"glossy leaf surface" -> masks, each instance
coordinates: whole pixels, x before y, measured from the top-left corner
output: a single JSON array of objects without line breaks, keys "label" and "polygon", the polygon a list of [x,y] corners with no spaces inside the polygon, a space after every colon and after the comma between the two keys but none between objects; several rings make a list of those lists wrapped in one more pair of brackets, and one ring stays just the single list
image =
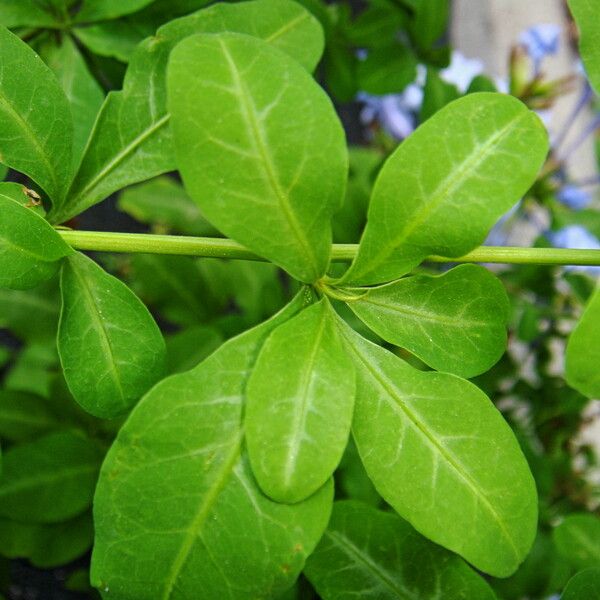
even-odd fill
[{"label": "glossy leaf surface", "polygon": [[560,556],[575,569],[582,569],[590,567],[600,567],[600,518],[591,514],[573,514],[566,517],[553,531],[553,539]]},{"label": "glossy leaf surface", "polygon": [[[312,283],[323,274],[328,264],[331,240],[330,218],[343,201],[348,159],[343,130],[329,99],[304,69],[290,57],[258,39],[238,34],[197,35],[184,41],[173,51],[169,69],[169,102],[179,167],[188,193],[198,203],[208,220],[224,233],[282,267],[299,280]],[[190,81],[190,74],[202,64],[202,76]]]},{"label": "glossy leaf surface", "polygon": [[3,457],[2,477],[0,479],[0,516],[20,521],[36,523],[55,523],[78,515],[91,505],[95,485],[103,455],[99,447],[81,435],[70,431],[52,433],[29,443],[16,446],[6,451]]},{"label": "glossy leaf surface", "polygon": [[600,600],[600,568],[590,568],[580,572],[570,579],[561,597],[561,600]]},{"label": "glossy leaf surface", "polygon": [[348,440],[354,404],[355,382],[353,365],[346,353],[338,334],[335,314],[328,301],[323,299],[276,329],[264,344],[248,384],[245,423],[248,451],[254,474],[262,490],[275,501],[293,503],[305,499],[316,491],[330,478],[340,461]]},{"label": "glossy leaf surface", "polygon": [[537,496],[533,477],[511,429],[485,394],[472,384],[453,375],[416,370],[388,351],[367,341],[344,325],[343,331],[357,368],[357,392],[353,432],[365,468],[382,497],[423,535],[459,554],[484,572],[501,577],[511,575],[527,554],[535,537],[537,521]]},{"label": "glossy leaf surface", "polygon": [[58,349],[66,381],[77,402],[87,411],[96,416],[110,418],[126,412],[163,374],[165,358],[165,344],[161,333],[146,307],[125,284],[107,273],[89,258],[78,253],[71,256],[63,267],[61,275],[62,308],[58,336]]},{"label": "glossy leaf surface", "polygon": [[482,243],[493,224],[518,201],[533,183],[548,151],[547,135],[539,118],[512,96],[490,93],[479,93],[466,96],[449,104],[434,115],[405,140],[386,162],[379,174],[372,194],[367,223],[356,259],[344,277],[345,281],[364,284],[381,283],[395,279],[408,272],[427,256],[434,254],[452,257],[461,256]]},{"label": "glossy leaf surface", "polygon": [[579,31],[579,49],[585,68],[586,75],[597,94],[600,92],[600,45],[597,43],[600,35],[600,24],[598,20],[598,4],[593,0],[568,0],[568,5]]},{"label": "glossy leaf surface", "polygon": [[65,243],[57,232],[41,217],[25,205],[27,198],[23,192],[23,186],[11,183],[0,183],[0,287],[7,287],[15,289],[25,289],[33,287],[50,278],[57,272],[61,259],[72,252],[71,248]]},{"label": "glossy leaf surface", "polygon": [[591,398],[600,397],[600,346],[597,342],[600,338],[600,287],[598,287],[591,297],[580,320],[570,335],[566,350],[566,356],[565,377],[568,384],[583,394]]},{"label": "glossy leaf surface", "polygon": [[449,372],[465,377],[471,377],[486,371],[499,359],[506,347],[506,330],[509,308],[508,298],[500,281],[486,269],[475,265],[462,265],[438,276],[420,276],[408,277],[382,287],[372,288],[357,300],[349,303],[353,311],[376,333],[388,342],[408,349],[436,370]]},{"label": "glossy leaf surface", "polygon": [[41,186],[54,202],[61,200],[72,174],[71,152],[73,133],[73,127],[70,109],[67,99],[53,73],[30,47],[4,27],[0,27],[0,54],[4,57],[0,75],[0,162],[31,177],[37,184]]},{"label": "glossy leaf surface", "polygon": [[[156,36],[148,38],[139,45],[131,59],[121,91],[109,93],[101,110],[88,147],[70,190],[68,201],[49,216],[55,222],[61,222],[75,215],[124,187],[176,169],[166,101],[166,76],[167,62],[171,51],[178,42],[196,33],[216,33],[224,31],[237,31],[260,37],[308,65],[315,66],[322,51],[323,37],[320,27],[307,11],[290,0],[258,0],[232,5],[221,3],[192,15],[178,19],[160,28]],[[205,76],[194,68],[184,76],[186,81]]]},{"label": "glossy leaf surface", "polygon": [[328,527],[316,550],[308,559],[305,573],[323,600],[351,600],[358,598],[369,600],[403,600],[407,599],[432,600],[460,600],[465,599],[494,600],[495,596],[487,583],[458,557],[423,538],[407,523],[393,513],[381,511],[355,501],[341,501],[335,503]]},{"label": "glossy leaf surface", "polygon": [[126,600],[184,599],[197,596],[200,589],[204,598],[226,598],[237,600],[271,597],[291,586],[325,529],[331,508],[332,488],[330,483],[306,501],[292,506],[274,503],[261,493],[252,476],[242,445],[242,412],[246,381],[260,347],[271,330],[301,309],[304,301],[301,295],[280,314],[264,324],[228,342],[194,370],[168,378],[155,387],[137,406],[120,432],[104,463],[94,503],[96,539],[92,562],[91,581],[109,598],[113,596]]}]

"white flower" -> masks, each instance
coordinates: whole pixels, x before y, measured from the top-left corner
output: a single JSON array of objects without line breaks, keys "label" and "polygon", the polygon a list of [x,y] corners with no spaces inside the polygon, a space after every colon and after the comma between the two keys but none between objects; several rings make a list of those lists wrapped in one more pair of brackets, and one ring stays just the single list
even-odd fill
[{"label": "white flower", "polygon": [[465,93],[473,79],[484,72],[484,63],[479,59],[471,59],[467,58],[458,51],[453,51],[450,64],[448,67],[440,71],[440,77],[448,83],[456,85],[461,93]]},{"label": "white flower", "polygon": [[547,56],[556,54],[559,51],[561,27],[555,24],[541,24],[529,28],[521,33],[519,37],[519,42],[525,49],[527,53],[534,62],[536,72],[538,71],[542,60]]}]

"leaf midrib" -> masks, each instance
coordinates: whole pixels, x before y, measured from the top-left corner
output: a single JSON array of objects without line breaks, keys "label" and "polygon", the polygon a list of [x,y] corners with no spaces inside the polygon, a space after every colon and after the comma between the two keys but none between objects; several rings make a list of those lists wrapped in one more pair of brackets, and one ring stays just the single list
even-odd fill
[{"label": "leaf midrib", "polygon": [[234,60],[226,45],[222,39],[218,38],[218,40],[228,64],[231,77],[238,96],[241,108],[245,114],[249,139],[254,140],[255,148],[261,157],[264,172],[277,200],[283,214],[298,244],[302,248],[303,252],[308,259],[313,272],[312,277],[317,278],[319,274],[318,261],[311,245],[305,235],[295,215],[287,197],[279,182],[266,145],[261,127],[258,122],[255,107],[248,90],[241,78]]},{"label": "leaf midrib", "polygon": [[162,600],[169,600],[182,570],[188,560],[199,531],[216,503],[220,494],[228,482],[241,455],[241,446],[244,432],[240,429],[233,440],[230,451],[223,464],[220,471],[213,480],[213,484],[201,503],[188,528],[179,551],[172,564],[165,582],[164,592],[161,596]]},{"label": "leaf midrib", "polygon": [[[359,278],[373,271],[389,258],[398,247],[406,241],[416,228],[422,225],[432,212],[438,208],[455,190],[462,180],[464,174],[478,169],[481,164],[486,160],[496,147],[529,113],[522,113],[499,130],[481,145],[476,145],[470,154],[458,167],[454,168],[448,176],[443,179],[430,196],[431,200],[421,205],[421,207],[411,214],[410,218],[400,232],[389,242],[378,251],[368,262],[367,269],[359,269]],[[356,274],[352,274],[352,278],[356,278]]]},{"label": "leaf midrib", "polygon": [[102,354],[108,359],[104,362],[107,363],[114,383],[120,395],[121,403],[125,404],[125,397],[120,376],[116,367],[115,357],[110,339],[103,322],[99,315],[100,313],[95,299],[84,276],[79,272],[78,268],[71,265],[70,267],[79,283],[89,312],[95,325],[95,330],[99,332],[100,342],[104,351]]},{"label": "leaf midrib", "polygon": [[308,359],[304,365],[305,370],[300,382],[299,391],[301,391],[301,400],[300,405],[293,415],[293,419],[290,439],[283,473],[285,486],[289,489],[292,478],[294,474],[294,466],[297,461],[304,430],[305,430],[308,413],[308,409],[310,402],[309,389],[314,366],[324,332],[327,319],[327,314],[323,311],[318,329],[313,339],[313,344]]},{"label": "leaf midrib", "polygon": [[365,368],[372,377],[395,402],[387,402],[396,413],[398,408],[413,426],[415,430],[419,432],[433,450],[438,452],[446,461],[487,510],[497,524],[500,531],[517,560],[520,554],[502,519],[485,494],[478,488],[476,483],[456,456],[437,441],[435,437],[428,432],[426,425],[421,422],[417,415],[407,407],[396,393],[394,384],[378,372],[362,354],[355,345],[348,337],[346,332],[342,332],[350,346]]},{"label": "leaf midrib", "polygon": [[333,530],[327,530],[324,536],[330,538],[334,545],[336,545],[351,558],[357,563],[361,564],[365,567],[394,594],[403,599],[408,600],[419,600],[419,598],[406,590],[406,589],[398,586],[393,577],[393,574],[389,573],[374,561],[364,552],[353,543],[346,537]]},{"label": "leaf midrib", "polygon": [[35,148],[40,159],[44,164],[48,175],[53,186],[53,190],[45,190],[51,196],[58,192],[59,188],[58,182],[54,168],[49,159],[43,147],[40,143],[36,134],[27,121],[22,117],[20,113],[15,110],[4,94],[0,90],[0,103],[4,106],[6,111],[10,114],[24,132],[26,136]]}]

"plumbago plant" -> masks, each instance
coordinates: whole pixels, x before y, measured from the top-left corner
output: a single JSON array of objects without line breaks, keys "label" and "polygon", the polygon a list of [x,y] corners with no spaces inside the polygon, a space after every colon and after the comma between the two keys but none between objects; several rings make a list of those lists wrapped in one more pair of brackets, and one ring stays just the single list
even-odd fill
[{"label": "plumbago plant", "polygon": [[[299,598],[307,579],[321,598],[495,598],[488,579],[510,577],[529,554],[537,532],[538,504],[535,480],[513,431],[483,391],[467,379],[486,373],[504,353],[510,305],[502,284],[484,267],[464,263],[435,276],[421,264],[428,259],[450,262],[495,260],[598,262],[596,253],[536,249],[475,251],[496,221],[531,188],[548,153],[547,135],[538,117],[516,98],[496,93],[473,93],[446,104],[405,140],[379,170],[370,198],[367,223],[358,246],[332,245],[332,221],[345,199],[349,158],[343,130],[330,100],[312,76],[324,50],[323,28],[306,8],[289,0],[255,0],[212,6],[167,23],[137,46],[129,60],[122,90],[107,95],[86,144],[77,146],[72,108],[56,76],[27,44],[6,28],[0,29],[0,150],[2,163],[28,177],[32,184],[0,183],[0,285],[16,291],[40,286],[39,300],[51,295],[49,282],[60,272],[60,317],[56,342],[62,373],[51,389],[60,417],[35,395],[11,394],[0,397],[2,434],[8,439],[0,479],[0,544],[6,556],[27,556],[36,565],[50,567],[75,559],[93,543],[91,582],[104,597],[137,600],[163,598]],[[273,316],[222,343],[195,366],[169,348],[148,309],[130,288],[78,250],[201,255],[266,260],[294,279],[295,297]],[[77,232],[60,226],[117,190],[177,169],[193,202],[177,227],[185,233],[217,231],[228,238]],[[600,297],[596,294],[571,338],[567,354],[567,380],[590,397],[600,393],[597,370]],[[170,277],[171,263],[145,258],[146,273],[170,283],[195,311],[197,298]],[[598,586],[598,569],[577,573],[563,597],[587,599]],[[598,521],[573,515],[556,537],[567,549],[581,531],[596,531]],[[590,73],[599,73],[594,31],[583,30],[582,47]],[[154,181],[153,193],[174,196],[163,212],[188,201],[174,183]],[[156,210],[132,193],[122,202],[143,215]],[[360,493],[348,493],[343,470],[359,472]],[[573,2],[577,18],[588,24],[586,3]],[[594,552],[580,567],[597,566]]]}]

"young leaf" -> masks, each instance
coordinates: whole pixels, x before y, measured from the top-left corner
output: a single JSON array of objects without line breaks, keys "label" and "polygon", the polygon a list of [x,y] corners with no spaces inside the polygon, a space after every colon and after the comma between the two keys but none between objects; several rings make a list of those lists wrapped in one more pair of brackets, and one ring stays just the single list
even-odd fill
[{"label": "young leaf", "polygon": [[0,516],[15,520],[36,523],[56,523],[78,515],[91,505],[95,485],[103,454],[97,445],[79,434],[71,431],[51,433],[37,440],[10,448],[3,456],[3,471],[0,480]]},{"label": "young leaf", "polygon": [[579,46],[580,54],[584,64],[586,75],[590,82],[596,93],[600,93],[600,46],[598,43],[600,32],[600,24],[597,19],[598,13],[597,14],[598,6],[596,2],[588,0],[568,0],[568,5],[579,31]]},{"label": "young leaf", "polygon": [[102,89],[90,72],[82,55],[76,45],[69,36],[64,36],[60,46],[52,44],[42,51],[42,56],[48,65],[56,75],[70,103],[74,129],[73,134],[73,169],[77,168],[104,97]]},{"label": "young leaf", "polygon": [[0,162],[27,175],[43,188],[53,202],[59,202],[63,196],[72,174],[71,152],[72,148],[73,125],[68,101],[53,73],[26,43],[3,27],[0,27],[0,55],[4,56],[0,77]]},{"label": "young leaf", "polygon": [[55,26],[57,21],[54,15],[38,0],[3,0],[0,4],[0,25],[8,28],[25,27],[37,27],[42,28]]},{"label": "young leaf", "polygon": [[121,16],[133,13],[139,10],[153,1],[151,0],[129,0],[125,2],[122,0],[85,0],[82,7],[78,12],[75,18],[76,22],[90,22],[115,19]]},{"label": "young leaf", "polygon": [[242,413],[246,381],[260,347],[271,330],[301,309],[304,301],[302,295],[270,321],[229,341],[194,370],[168,378],[156,386],[136,407],[121,430],[103,465],[94,504],[96,539],[92,560],[92,584],[112,596],[140,600],[228,597],[238,600],[272,597],[291,586],[324,531],[331,510],[332,486],[327,485],[306,501],[295,505],[276,504],[262,494],[254,481],[242,448]]},{"label": "young leaf", "polygon": [[341,459],[349,437],[354,403],[355,381],[353,366],[339,338],[334,313],[327,299],[323,299],[276,329],[264,344],[248,383],[245,425],[248,450],[253,472],[262,490],[277,502],[295,503],[309,497],[330,478]]},{"label": "young leaf", "polygon": [[164,374],[165,346],[162,334],[145,306],[127,286],[82,254],[76,253],[65,262],[61,275],[62,307],[57,342],[60,359],[68,386],[78,403],[95,417],[112,418],[127,411]]},{"label": "young leaf", "polygon": [[13,441],[22,441],[37,437],[53,429],[60,427],[60,423],[51,410],[46,400],[40,396],[12,390],[5,389],[0,391],[0,437]]},{"label": "young leaf", "polygon": [[25,289],[33,287],[50,278],[57,272],[62,258],[73,252],[56,231],[40,216],[32,210],[23,205],[28,199],[23,192],[23,186],[12,183],[0,183],[0,287],[7,287],[15,289]]},{"label": "young leaf", "polygon": [[[169,53],[181,40],[196,33],[216,33],[224,31],[237,31],[259,36],[309,66],[316,66],[323,46],[323,35],[318,23],[308,12],[290,0],[257,0],[231,5],[222,3],[169,23],[158,30],[157,35],[143,41],[132,56],[125,78],[122,91],[109,93],[99,115],[82,162],[71,186],[67,201],[49,215],[53,222],[65,221],[128,185],[139,182],[175,169],[174,151],[167,109],[166,71]],[[194,68],[184,76],[187,82],[197,73]]]},{"label": "young leaf", "polygon": [[578,573],[570,579],[561,596],[561,600],[600,600],[600,568],[589,568]]},{"label": "young leaf", "polygon": [[379,493],[396,511],[426,537],[458,553],[482,571],[500,577],[511,575],[527,554],[535,537],[537,521],[537,497],[534,480],[512,431],[485,394],[471,383],[450,374],[418,371],[388,351],[367,341],[344,324],[342,329],[357,370],[357,393],[353,432],[363,462]]},{"label": "young leaf", "polygon": [[27,558],[34,566],[45,569],[54,568],[68,564],[86,552],[92,545],[94,534],[91,510],[79,516],[64,522],[48,524],[24,523],[0,518],[0,554],[8,558]]},{"label": "young leaf", "polygon": [[566,517],[553,531],[553,539],[556,547],[563,560],[568,562],[574,569],[581,569],[600,566],[600,518],[591,514],[573,514]]},{"label": "young leaf", "polygon": [[381,283],[399,278],[433,253],[457,258],[482,243],[493,224],[528,190],[547,154],[548,144],[546,132],[539,118],[517,99],[507,95],[488,93],[478,93],[463,97],[449,104],[435,114],[404,141],[384,165],[377,179],[370,204],[367,223],[357,257],[342,280],[363,284]]},{"label": "young leaf", "polygon": [[[260,40],[239,34],[195,35],[180,44],[172,53],[169,70],[169,102],[179,167],[187,190],[213,224],[224,233],[281,266],[302,282],[313,282],[324,274],[329,261],[331,238],[330,218],[343,201],[348,159],[343,130],[330,101],[306,71],[286,55]],[[202,75],[190,81],[190,74],[201,64]]]},{"label": "young leaf", "polygon": [[600,346],[597,342],[600,336],[600,287],[598,287],[591,297],[579,322],[571,334],[566,349],[565,377],[568,384],[583,394],[591,398],[600,397],[600,371],[598,367],[600,363]]},{"label": "young leaf", "polygon": [[509,305],[505,290],[497,278],[484,268],[474,265],[461,265],[439,276],[417,276],[404,278],[381,287],[371,288],[357,300],[348,303],[352,310],[376,333],[386,341],[408,349],[429,365],[437,370],[450,372],[465,377],[472,377],[488,370],[500,357],[506,348],[506,328],[508,317]]},{"label": "young leaf", "polygon": [[402,599],[435,600],[461,600],[467,598],[481,600],[495,600],[495,595],[487,583],[458,557],[423,538],[407,523],[393,513],[384,512],[355,501],[335,502],[327,530],[314,553],[308,559],[304,572],[323,600],[349,600],[354,597],[369,600],[395,600]]}]

